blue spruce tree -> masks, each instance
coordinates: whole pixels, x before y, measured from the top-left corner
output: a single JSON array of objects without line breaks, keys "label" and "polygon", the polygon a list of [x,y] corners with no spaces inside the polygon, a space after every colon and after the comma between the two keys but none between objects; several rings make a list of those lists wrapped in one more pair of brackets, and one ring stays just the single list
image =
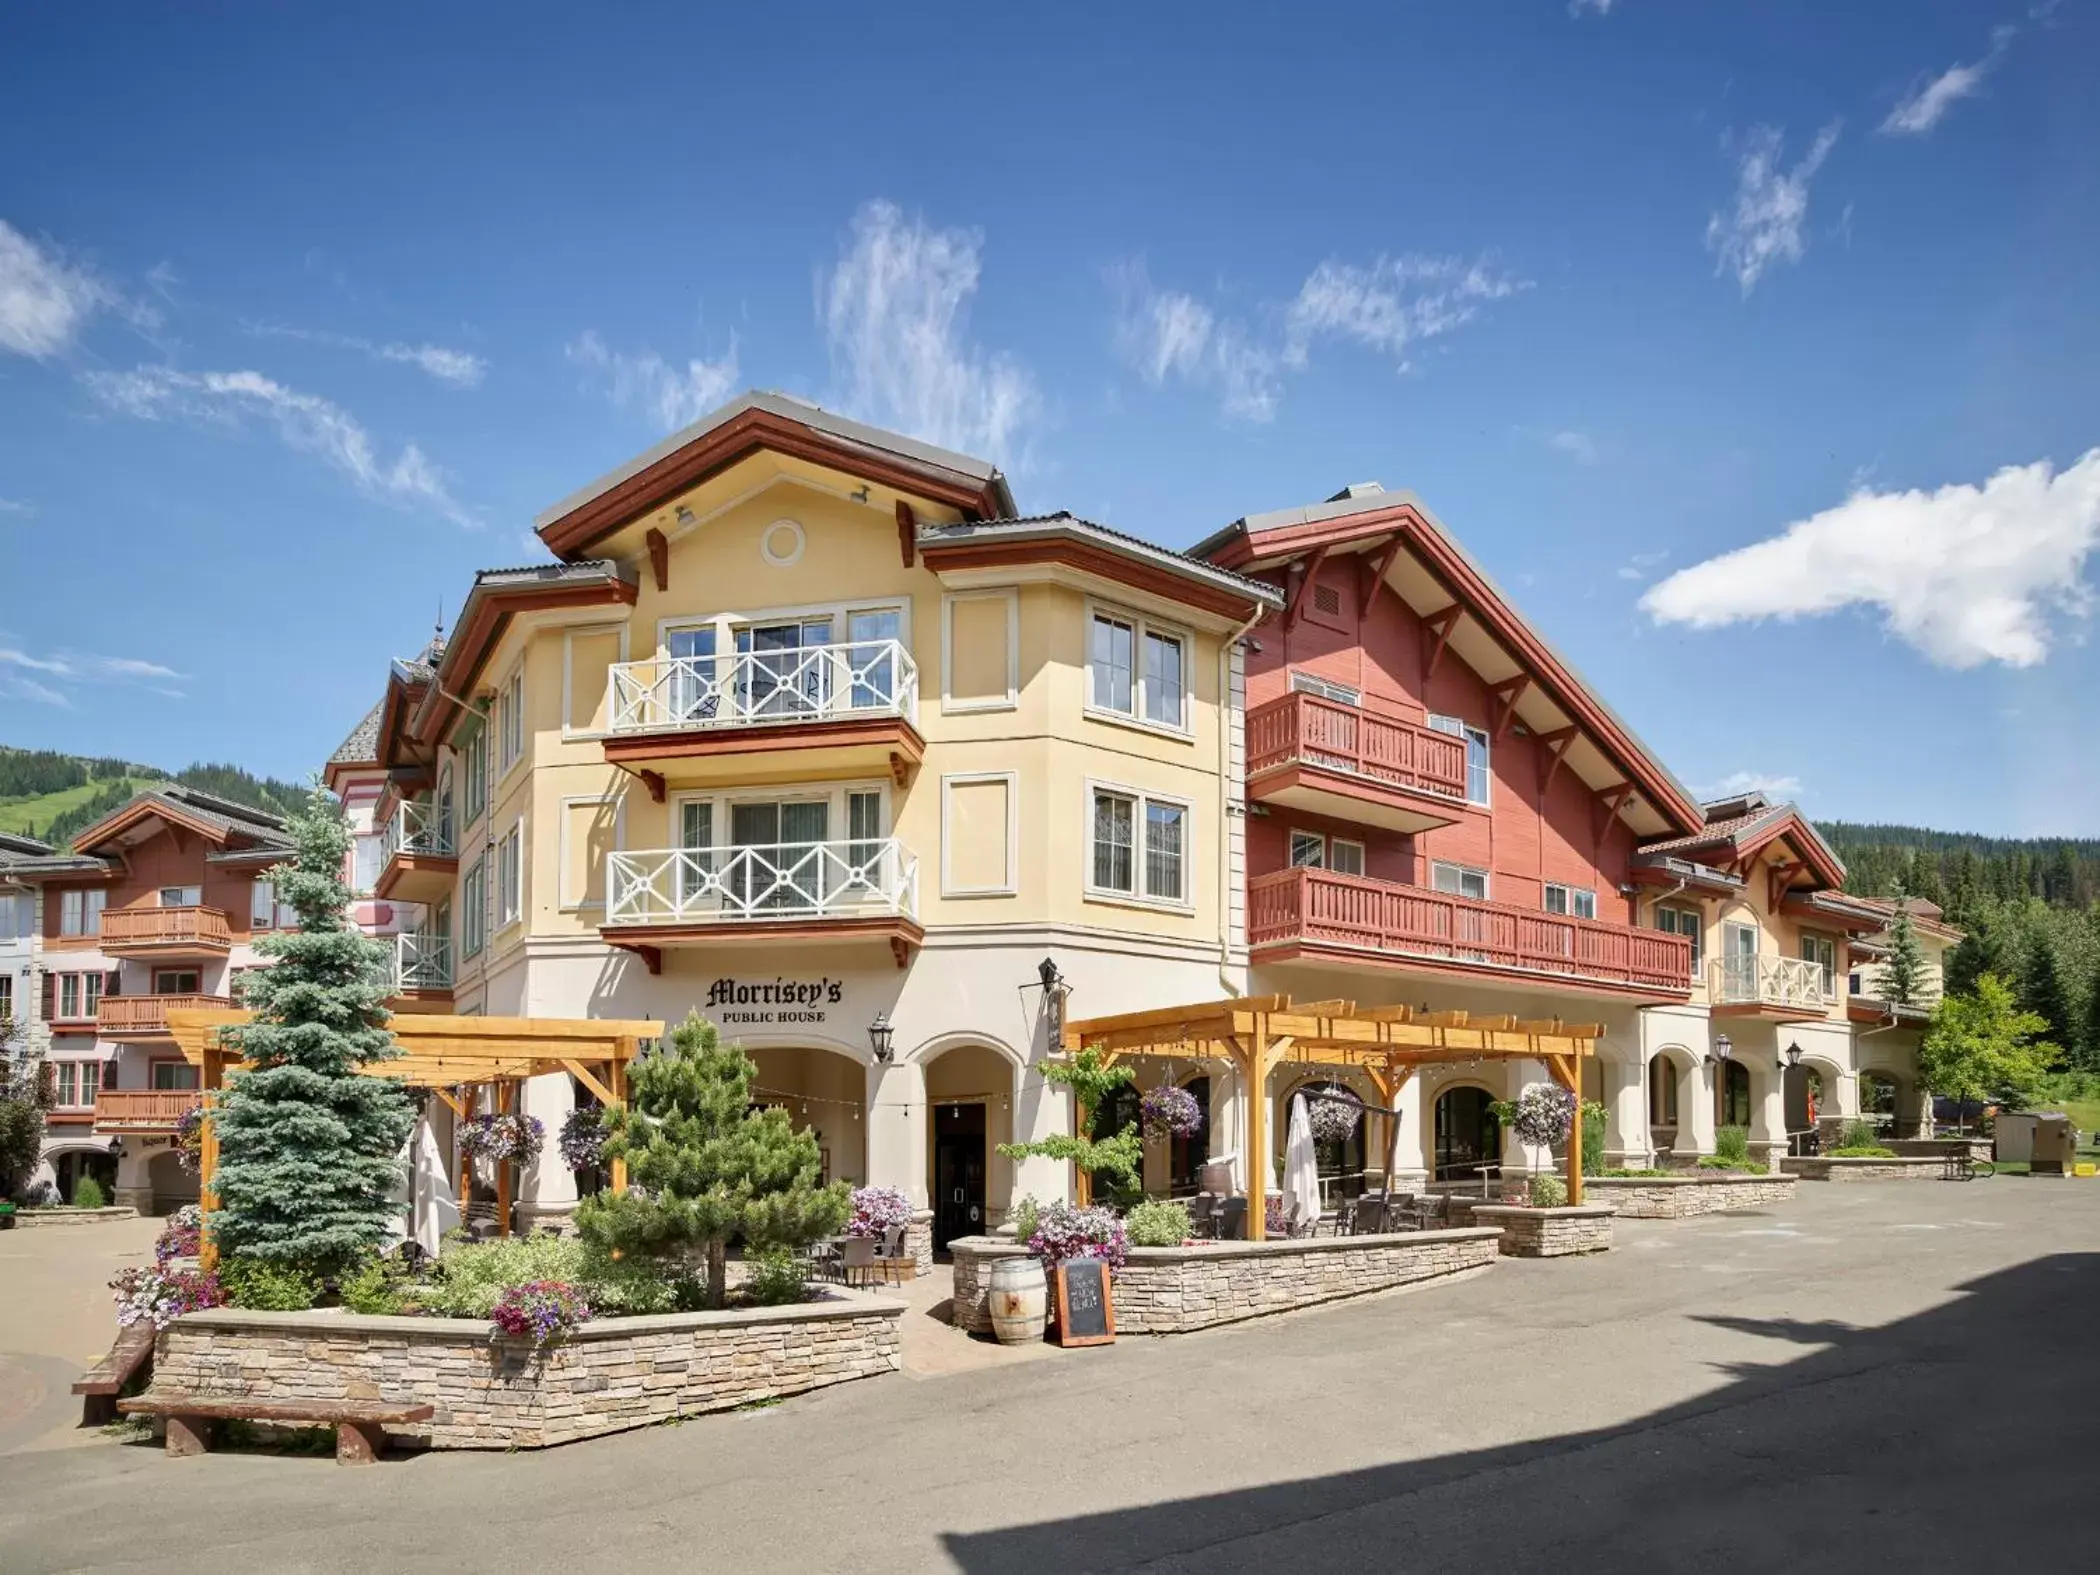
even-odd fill
[{"label": "blue spruce tree", "polygon": [[224,1036],[242,1056],[214,1110],[219,1156],[214,1185],[219,1203],[207,1222],[220,1253],[269,1261],[317,1273],[333,1272],[381,1241],[398,1206],[389,1199],[397,1178],[397,1156],[413,1125],[414,1110],[401,1084],[360,1071],[400,1054],[388,1030],[386,949],[344,921],[350,894],[341,877],[352,840],[337,801],[317,789],[307,808],[289,821],[296,856],[270,872],[278,900],[296,910],[299,928],[259,939],[255,949],[276,963],[247,975],[241,992],[254,1020]]}]

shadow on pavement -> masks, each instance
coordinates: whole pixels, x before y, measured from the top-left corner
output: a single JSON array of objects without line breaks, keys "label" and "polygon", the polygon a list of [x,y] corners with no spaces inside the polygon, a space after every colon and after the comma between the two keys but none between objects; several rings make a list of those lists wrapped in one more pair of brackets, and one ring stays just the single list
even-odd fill
[{"label": "shadow on pavement", "polygon": [[[1320,1569],[1581,1572],[1712,1568],[1924,1571],[2087,1567],[2099,1533],[2090,1512],[2100,1450],[2100,1360],[2092,1315],[2100,1305],[2100,1253],[2048,1257],[1967,1283],[1955,1301],[1885,1327],[1712,1317],[1710,1324],[1816,1350],[1722,1368],[1729,1380],[1713,1394],[1614,1427],[1551,1436],[1517,1445],[943,1539],[958,1568],[972,1575],[1144,1569],[1205,1571]],[[1307,1393],[1302,1410],[1275,1416],[1265,1459],[1219,1461],[1220,1475],[1287,1469],[1293,1438],[1338,1425],[1376,1427],[1343,1395]],[[1584,1360],[1579,1332],[1566,1349],[1570,1364]],[[1556,1380],[1545,1364],[1534,1375],[1543,1394]]]}]

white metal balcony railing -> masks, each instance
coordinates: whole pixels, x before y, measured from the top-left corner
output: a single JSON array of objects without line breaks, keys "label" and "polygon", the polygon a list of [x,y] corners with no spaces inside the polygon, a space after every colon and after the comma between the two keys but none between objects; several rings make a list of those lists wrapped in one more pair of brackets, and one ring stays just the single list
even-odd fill
[{"label": "white metal balcony railing", "polygon": [[394,983],[398,990],[448,990],[453,982],[452,946],[449,936],[404,932],[395,936]]},{"label": "white metal balcony railing", "polygon": [[607,925],[666,925],[917,915],[917,857],[894,838],[755,846],[616,852],[608,856]]},{"label": "white metal balcony railing", "polygon": [[387,821],[382,843],[382,861],[390,860],[398,854],[438,857],[456,857],[456,846],[449,806],[438,806],[426,801],[405,801]]},{"label": "white metal balcony railing", "polygon": [[900,640],[888,639],[794,650],[741,652],[720,656],[661,657],[612,665],[611,732],[617,735],[693,729],[818,722],[880,715],[915,720],[918,691],[917,668]]},{"label": "white metal balcony railing", "polygon": [[1760,954],[1756,956],[1713,959],[1708,967],[1711,1004],[1766,1006],[1818,1012],[1826,1010],[1835,998],[1834,981],[1827,981],[1822,964],[1810,960]]}]

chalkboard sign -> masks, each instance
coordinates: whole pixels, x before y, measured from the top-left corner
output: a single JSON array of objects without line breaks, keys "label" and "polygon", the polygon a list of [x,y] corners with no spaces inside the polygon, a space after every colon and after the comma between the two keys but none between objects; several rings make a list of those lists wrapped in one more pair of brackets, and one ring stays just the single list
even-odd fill
[{"label": "chalkboard sign", "polygon": [[1057,1343],[1062,1346],[1081,1346],[1114,1343],[1115,1327],[1109,1266],[1099,1258],[1077,1257],[1060,1264],[1056,1270]]}]

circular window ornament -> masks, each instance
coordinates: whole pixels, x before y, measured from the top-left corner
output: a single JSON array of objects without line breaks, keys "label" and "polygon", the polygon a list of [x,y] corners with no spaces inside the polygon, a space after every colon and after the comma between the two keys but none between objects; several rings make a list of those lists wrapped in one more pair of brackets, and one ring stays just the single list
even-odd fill
[{"label": "circular window ornament", "polygon": [[760,551],[766,562],[777,567],[791,566],[800,560],[807,542],[802,526],[790,519],[780,519],[765,527],[761,534]]}]

